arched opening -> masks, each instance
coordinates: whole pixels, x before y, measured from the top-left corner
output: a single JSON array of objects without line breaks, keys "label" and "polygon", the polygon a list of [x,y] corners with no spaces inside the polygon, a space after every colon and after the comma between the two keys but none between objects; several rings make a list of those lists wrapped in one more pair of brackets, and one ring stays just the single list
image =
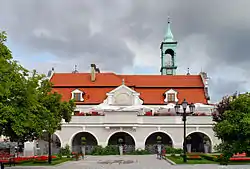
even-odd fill
[{"label": "arched opening", "polygon": [[172,69],[174,65],[174,51],[171,49],[167,49],[165,52],[164,66],[168,67],[167,68],[167,74],[173,74],[173,70]]},{"label": "arched opening", "polygon": [[212,148],[212,144],[210,143],[212,143],[210,139],[206,134],[199,132],[195,132],[190,134],[187,136],[187,151],[190,152],[195,152],[210,153]]},{"label": "arched opening", "polygon": [[165,54],[170,54],[168,55],[174,56],[174,51],[171,49],[167,49],[165,52]]},{"label": "arched opening", "polygon": [[[49,145],[48,140],[49,142],[49,136],[47,132],[44,132],[41,138],[37,140],[36,145],[36,154],[39,155],[43,155],[48,154],[49,149]],[[52,145],[51,146],[51,150],[52,154],[58,154],[60,150],[61,146],[61,142],[59,138],[56,134],[53,134],[51,137],[51,141]]]},{"label": "arched opening", "polygon": [[155,132],[148,136],[145,142],[145,149],[152,153],[156,153],[157,151],[157,145],[159,144],[163,144],[161,145],[172,147],[173,145],[173,143],[171,137],[167,134],[163,132]]},{"label": "arched opening", "polygon": [[[124,148],[124,152],[130,152],[135,150],[135,141],[133,137],[129,134],[125,132],[118,132],[114,134],[109,138],[108,143],[108,145],[113,146],[119,146],[117,145],[122,144]],[[119,142],[120,141],[122,142]]]},{"label": "arched opening", "polygon": [[86,132],[80,132],[78,133],[73,137],[72,142],[72,151],[74,152],[81,153],[82,151],[82,146],[83,146],[82,142],[82,138],[85,138],[85,153],[88,154],[92,152],[94,148],[94,147],[98,145],[97,139],[90,133]]}]

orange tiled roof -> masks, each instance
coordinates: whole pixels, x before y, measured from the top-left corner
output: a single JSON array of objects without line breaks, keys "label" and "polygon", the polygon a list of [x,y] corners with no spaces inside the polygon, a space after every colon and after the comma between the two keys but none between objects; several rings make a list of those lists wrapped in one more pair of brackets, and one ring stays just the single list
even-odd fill
[{"label": "orange tiled roof", "polygon": [[98,104],[102,103],[104,99],[106,99],[106,94],[122,84],[122,79],[124,79],[126,85],[130,87],[134,90],[140,93],[140,97],[144,102],[144,104],[164,104],[164,93],[168,90],[172,88],[178,92],[178,98],[181,102],[185,97],[189,102],[198,103],[203,103],[208,104],[205,96],[204,85],[200,76],[201,75],[176,75],[172,76],[152,75],[119,75],[112,73],[97,73],[95,82],[91,82],[91,73],[56,73],[52,76],[51,81],[53,84],[53,91],[57,92],[62,94],[62,100],[67,100],[71,99],[71,92],[77,88],[85,93],[84,96],[84,101],[77,104]]}]

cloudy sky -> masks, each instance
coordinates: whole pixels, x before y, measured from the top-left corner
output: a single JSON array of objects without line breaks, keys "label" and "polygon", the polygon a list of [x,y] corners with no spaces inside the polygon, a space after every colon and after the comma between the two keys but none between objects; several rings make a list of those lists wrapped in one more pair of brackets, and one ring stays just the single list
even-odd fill
[{"label": "cloudy sky", "polygon": [[78,66],[78,71],[82,72],[89,71],[91,63],[96,63],[102,71],[111,71],[119,73],[136,74],[160,74],[160,46],[167,24],[167,18],[169,14],[172,22],[171,28],[175,38],[179,43],[177,53],[178,74],[184,74],[189,66],[191,74],[197,74],[202,70],[207,72],[210,78],[210,86],[209,91],[213,102],[217,101],[224,95],[237,91],[242,92],[249,91],[250,85],[250,14],[249,10],[250,1],[245,0],[156,0],[43,0],[0,0],[0,30],[8,31],[8,45],[13,52],[14,58],[29,69],[36,69],[41,73],[45,73],[54,66],[56,72],[71,72],[74,68],[74,64]]}]

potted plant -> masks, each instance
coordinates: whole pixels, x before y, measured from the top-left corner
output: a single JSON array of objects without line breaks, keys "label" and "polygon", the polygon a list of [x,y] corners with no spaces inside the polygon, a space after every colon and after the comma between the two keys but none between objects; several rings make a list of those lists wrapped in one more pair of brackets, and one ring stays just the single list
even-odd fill
[{"label": "potted plant", "polygon": [[119,151],[120,155],[123,155],[123,145],[122,147],[123,140],[124,139],[120,138],[118,140],[119,147]]},{"label": "potted plant", "polygon": [[204,149],[204,153],[208,153],[209,152],[210,142],[208,137],[206,136],[205,135],[203,139]]},{"label": "potted plant", "polygon": [[82,156],[84,160],[85,152],[86,139],[87,138],[83,137],[81,139],[82,148],[81,146],[82,152]]},{"label": "potted plant", "polygon": [[186,139],[186,144],[187,142],[186,146],[187,144],[187,152],[190,153],[191,153],[191,147],[192,149],[191,142],[191,138],[192,140],[191,136],[188,136]]}]

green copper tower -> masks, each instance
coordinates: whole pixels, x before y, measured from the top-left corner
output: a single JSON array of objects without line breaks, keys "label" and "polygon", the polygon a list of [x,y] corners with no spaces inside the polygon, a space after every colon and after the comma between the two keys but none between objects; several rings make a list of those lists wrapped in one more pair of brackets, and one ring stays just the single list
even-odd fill
[{"label": "green copper tower", "polygon": [[163,42],[161,44],[161,48],[160,46],[161,52],[161,67],[160,72],[161,70],[161,75],[175,75],[176,73],[177,66],[176,65],[176,53],[177,41],[175,41],[172,33],[170,24],[170,20],[168,17],[168,23],[167,30],[165,34]]}]

